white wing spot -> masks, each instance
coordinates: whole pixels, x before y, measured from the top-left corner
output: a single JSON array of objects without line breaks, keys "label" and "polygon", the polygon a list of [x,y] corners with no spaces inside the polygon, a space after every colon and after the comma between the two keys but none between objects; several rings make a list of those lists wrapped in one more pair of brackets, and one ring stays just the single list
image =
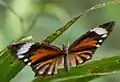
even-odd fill
[{"label": "white wing spot", "polygon": [[101,40],[97,41],[100,43],[103,41]]},{"label": "white wing spot", "polygon": [[31,64],[31,62],[28,62],[30,63],[26,64],[30,66]]},{"label": "white wing spot", "polygon": [[96,47],[100,47],[99,43],[98,45],[97,43]]},{"label": "white wing spot", "polygon": [[43,74],[43,72],[41,71],[39,71],[39,74]]},{"label": "white wing spot", "polygon": [[24,55],[19,55],[18,57],[19,59],[24,58]]},{"label": "white wing spot", "polygon": [[93,31],[99,35],[105,34],[109,32],[106,30],[107,29],[97,27],[89,31],[93,32],[91,31]]},{"label": "white wing spot", "polygon": [[89,53],[92,54],[91,50]]},{"label": "white wing spot", "polygon": [[91,57],[92,56],[87,56],[87,59],[90,59]]},{"label": "white wing spot", "polygon": [[83,63],[83,60],[80,60],[79,64],[80,62],[80,64]]},{"label": "white wing spot", "polygon": [[24,44],[17,52],[17,55],[20,55],[26,53],[29,49],[34,43],[28,43]]},{"label": "white wing spot", "polygon": [[53,72],[49,71],[48,74],[49,75]]},{"label": "white wing spot", "polygon": [[104,38],[107,37],[107,34],[105,34],[100,37]]},{"label": "white wing spot", "polygon": [[27,62],[28,60],[29,59],[24,59],[24,62]]}]

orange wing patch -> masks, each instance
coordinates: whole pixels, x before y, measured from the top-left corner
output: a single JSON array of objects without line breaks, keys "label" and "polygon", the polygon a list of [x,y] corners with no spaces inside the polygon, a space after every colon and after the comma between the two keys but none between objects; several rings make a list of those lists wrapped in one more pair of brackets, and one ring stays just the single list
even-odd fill
[{"label": "orange wing patch", "polygon": [[45,47],[41,48],[37,50],[30,54],[32,55],[30,59],[31,61],[31,63],[33,63],[37,61],[38,60],[44,60],[46,58],[50,58],[60,55],[60,52],[54,49],[49,48],[51,49],[47,48],[43,48]]},{"label": "orange wing patch", "polygon": [[81,50],[87,48],[91,48],[96,46],[97,42],[98,41],[94,40],[94,38],[87,38],[79,42],[72,47],[72,50]]}]

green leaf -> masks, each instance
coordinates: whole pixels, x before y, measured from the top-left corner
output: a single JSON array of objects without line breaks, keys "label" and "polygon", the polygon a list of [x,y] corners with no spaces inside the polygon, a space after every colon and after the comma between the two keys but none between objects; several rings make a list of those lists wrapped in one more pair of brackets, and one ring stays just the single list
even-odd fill
[{"label": "green leaf", "polygon": [[82,14],[78,16],[69,21],[69,22],[59,29],[54,33],[46,38],[46,39],[42,41],[45,43],[51,44],[50,43],[52,42],[64,32],[77,20],[84,14]]},{"label": "green leaf", "polygon": [[75,67],[74,67],[70,69],[70,73],[67,74],[64,70],[65,69],[60,69],[58,70],[58,74],[53,76],[39,77],[38,77],[34,80],[31,82],[80,82],[78,81],[83,82],[87,82],[93,79],[98,77],[103,76],[110,74],[113,74],[117,72],[118,71],[120,71],[120,56],[114,56],[116,57],[112,57],[99,60],[92,61],[83,65],[82,65]]},{"label": "green leaf", "polygon": [[[1,71],[0,78],[1,82],[9,82],[9,80],[11,80],[19,71],[18,70],[20,70],[25,66],[23,64],[13,58],[13,56],[11,56],[10,51],[9,53],[7,49],[5,52],[4,51],[0,57],[0,73]],[[16,70],[16,69],[17,69],[17,70]]]},{"label": "green leaf", "polygon": [[[24,66],[22,63],[16,60],[15,59],[10,53],[8,49],[7,48],[6,46],[0,53],[1,57],[0,55],[0,72],[1,72],[0,76],[0,80],[3,82],[9,82],[21,69],[22,71],[22,69]],[[15,41],[12,43],[16,42],[17,43],[28,42],[32,41],[32,37],[31,36],[29,37],[24,38],[19,41]]]}]

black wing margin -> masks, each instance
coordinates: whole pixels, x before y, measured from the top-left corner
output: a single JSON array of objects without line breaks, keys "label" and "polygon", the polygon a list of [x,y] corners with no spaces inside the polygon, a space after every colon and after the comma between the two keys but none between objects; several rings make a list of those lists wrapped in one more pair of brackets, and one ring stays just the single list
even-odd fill
[{"label": "black wing margin", "polygon": [[97,48],[101,46],[101,45],[111,32],[114,26],[115,22],[113,21],[106,23],[98,26],[98,27],[92,29],[85,34],[79,38],[74,42],[73,43],[70,47],[69,50],[69,55],[70,65],[77,64],[75,65],[80,64],[86,61],[91,59],[92,57],[92,56]]}]

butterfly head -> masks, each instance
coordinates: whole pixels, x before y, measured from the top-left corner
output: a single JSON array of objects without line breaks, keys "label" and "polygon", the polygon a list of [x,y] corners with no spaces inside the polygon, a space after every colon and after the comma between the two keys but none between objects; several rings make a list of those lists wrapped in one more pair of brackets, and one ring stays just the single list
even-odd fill
[{"label": "butterfly head", "polygon": [[64,51],[68,50],[68,47],[63,44],[62,47],[63,52]]}]

